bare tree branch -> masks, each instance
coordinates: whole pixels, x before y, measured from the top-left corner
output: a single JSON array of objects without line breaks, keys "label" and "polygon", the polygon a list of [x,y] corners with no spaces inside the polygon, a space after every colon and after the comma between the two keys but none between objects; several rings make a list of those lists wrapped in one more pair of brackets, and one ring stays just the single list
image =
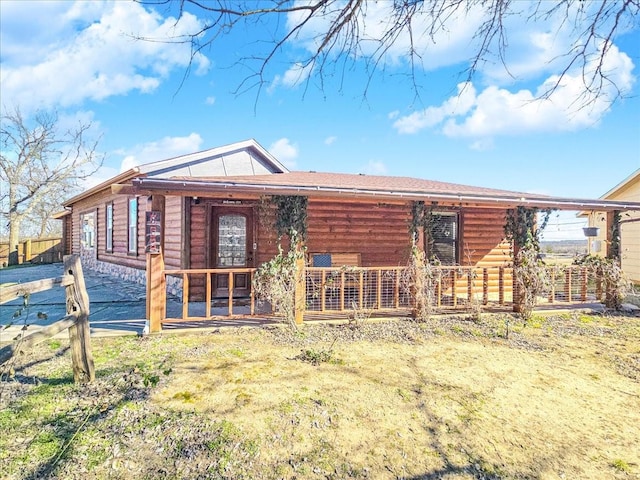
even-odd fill
[{"label": "bare tree branch", "polygon": [[87,137],[91,124],[80,123],[74,128],[59,132],[60,124],[57,113],[37,112],[32,123],[28,122],[17,108],[12,113],[6,112],[2,115],[0,134],[1,151],[0,160],[0,180],[2,180],[2,195],[0,199],[0,212],[8,221],[10,252],[10,265],[13,257],[17,261],[15,249],[21,232],[27,222],[35,220],[40,224],[31,229],[42,232],[47,230],[48,219],[43,218],[45,212],[51,213],[61,208],[61,200],[78,188],[80,182],[95,173],[102,164],[102,157],[97,152],[97,141],[89,141]]},{"label": "bare tree branch", "polygon": [[555,34],[566,28],[571,28],[571,46],[553,62],[560,62],[559,73],[546,87],[540,98],[548,98],[562,86],[568,76],[580,71],[584,88],[581,107],[614,90],[613,103],[623,92],[607,67],[606,59],[616,35],[628,28],[638,28],[640,0],[534,0],[527,2],[508,0],[388,0],[381,4],[390,6],[384,29],[377,38],[370,35],[368,12],[373,2],[358,0],[137,0],[143,4],[178,9],[179,14],[196,11],[205,17],[203,26],[189,35],[168,39],[143,39],[150,41],[162,41],[191,44],[191,59],[186,75],[197,57],[230,33],[249,28],[260,31],[260,39],[253,53],[239,59],[234,65],[253,70],[237,85],[236,95],[256,88],[256,101],[264,86],[274,82],[269,73],[278,53],[288,45],[303,41],[303,47],[295,50],[299,57],[290,57],[289,66],[298,67],[307,89],[312,78],[317,79],[320,89],[324,91],[326,79],[332,78],[337,68],[342,68],[341,79],[360,62],[368,76],[362,92],[365,98],[374,75],[386,73],[391,51],[406,62],[411,86],[417,97],[423,87],[418,79],[424,76],[427,82],[425,63],[429,55],[429,48],[424,48],[423,41],[427,37],[435,44],[441,34],[456,26],[451,24],[472,12],[482,14],[482,20],[474,35],[476,45],[469,55],[466,76],[470,82],[488,61],[497,59],[507,74],[512,75],[507,59],[509,44],[509,18],[524,15],[528,23],[539,23],[561,19]]}]

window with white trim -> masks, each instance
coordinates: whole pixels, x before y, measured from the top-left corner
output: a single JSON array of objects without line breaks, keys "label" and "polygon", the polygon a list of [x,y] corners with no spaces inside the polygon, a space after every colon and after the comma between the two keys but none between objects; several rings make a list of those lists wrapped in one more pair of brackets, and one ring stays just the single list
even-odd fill
[{"label": "window with white trim", "polygon": [[105,209],[105,248],[107,252],[113,252],[113,203],[107,203]]},{"label": "window with white trim", "polygon": [[138,198],[130,198],[128,202],[128,252],[133,254],[137,253],[138,235]]},{"label": "window with white trim", "polygon": [[81,215],[82,234],[81,237],[81,247],[82,251],[93,250],[95,243],[95,216],[93,212],[89,213],[85,213]]}]

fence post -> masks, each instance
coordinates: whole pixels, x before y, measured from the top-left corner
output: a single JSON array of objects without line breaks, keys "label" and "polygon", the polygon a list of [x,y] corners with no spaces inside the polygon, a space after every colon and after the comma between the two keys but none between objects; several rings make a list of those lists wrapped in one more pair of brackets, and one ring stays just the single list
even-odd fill
[{"label": "fence post", "polygon": [[23,253],[24,251],[23,259],[23,263],[30,262],[32,258],[32,239],[28,239],[24,241],[23,246]]},{"label": "fence post", "polygon": [[64,268],[65,276],[71,275],[72,279],[66,285],[66,296],[67,314],[77,314],[77,320],[74,325],[69,327],[69,333],[74,381],[78,383],[85,383],[95,381],[95,372],[90,340],[89,315],[89,299],[86,289],[82,268],[79,255],[71,255],[64,258]]}]

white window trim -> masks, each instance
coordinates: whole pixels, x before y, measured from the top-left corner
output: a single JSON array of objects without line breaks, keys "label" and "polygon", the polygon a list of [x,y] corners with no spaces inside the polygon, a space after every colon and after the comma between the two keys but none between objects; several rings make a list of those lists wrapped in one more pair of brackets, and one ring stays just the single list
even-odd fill
[{"label": "white window trim", "polygon": [[[127,249],[129,254],[137,254],[138,248],[138,197],[128,198],[128,216],[127,239],[128,246]],[[135,213],[136,214],[132,215],[132,206],[135,206]]]},{"label": "white window trim", "polygon": [[105,211],[105,244],[105,248],[107,252],[113,252],[113,221],[114,207],[112,202],[105,205]]}]

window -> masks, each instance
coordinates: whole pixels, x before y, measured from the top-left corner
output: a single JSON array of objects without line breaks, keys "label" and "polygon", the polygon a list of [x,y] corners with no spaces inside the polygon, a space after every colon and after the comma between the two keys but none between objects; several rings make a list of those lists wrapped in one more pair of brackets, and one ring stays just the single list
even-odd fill
[{"label": "window", "polygon": [[106,248],[105,246],[107,252],[113,252],[113,203],[106,204],[106,209],[105,216],[106,214],[105,223],[106,226],[105,231],[105,242]]},{"label": "window", "polygon": [[93,211],[92,213],[86,213],[81,215],[82,234],[81,237],[81,250],[85,251],[94,249],[95,237],[95,219]]},{"label": "window", "polygon": [[425,248],[428,258],[436,260],[444,265],[454,265],[458,263],[458,215],[453,212],[433,212],[429,229],[425,235]]},{"label": "window", "polygon": [[137,253],[138,219],[138,202],[137,198],[129,198],[128,219],[128,252],[133,254]]}]

